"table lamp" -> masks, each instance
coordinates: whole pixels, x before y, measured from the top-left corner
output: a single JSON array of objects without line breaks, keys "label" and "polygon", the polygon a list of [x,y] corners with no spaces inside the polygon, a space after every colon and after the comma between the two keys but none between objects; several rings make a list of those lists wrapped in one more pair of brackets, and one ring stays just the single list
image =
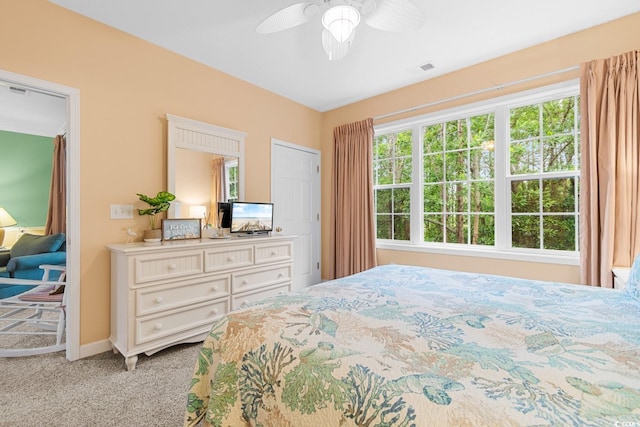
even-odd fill
[{"label": "table lamp", "polygon": [[0,247],[2,247],[5,235],[4,227],[15,225],[18,223],[4,208],[0,207]]},{"label": "table lamp", "polygon": [[203,228],[206,228],[208,218],[206,208],[206,206],[200,205],[195,205],[190,207],[190,214],[189,214],[191,218],[198,218],[202,220],[201,224]]}]

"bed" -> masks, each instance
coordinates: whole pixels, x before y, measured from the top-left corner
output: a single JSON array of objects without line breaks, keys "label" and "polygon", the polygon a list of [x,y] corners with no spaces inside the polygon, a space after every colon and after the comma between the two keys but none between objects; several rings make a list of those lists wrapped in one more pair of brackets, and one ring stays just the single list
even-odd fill
[{"label": "bed", "polygon": [[201,425],[226,426],[543,426],[640,426],[640,301],[626,291],[399,265],[385,265],[341,279],[318,284],[304,291],[281,295],[229,314],[215,325],[201,347],[188,393],[185,426]]}]

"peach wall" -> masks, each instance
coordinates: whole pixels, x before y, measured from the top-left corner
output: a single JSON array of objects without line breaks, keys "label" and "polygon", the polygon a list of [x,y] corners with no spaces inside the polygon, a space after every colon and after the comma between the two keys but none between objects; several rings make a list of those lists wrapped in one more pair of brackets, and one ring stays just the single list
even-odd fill
[{"label": "peach wall", "polygon": [[205,206],[207,211],[210,212],[212,172],[212,167],[211,162],[216,158],[221,158],[221,156],[192,150],[175,149],[175,164],[176,176],[180,176],[180,179],[176,179],[174,193],[181,208],[179,213],[176,209],[176,214],[180,217],[187,218],[192,217],[190,213],[190,207],[194,205]]},{"label": "peach wall", "polygon": [[576,266],[559,264],[545,264],[495,258],[490,258],[471,256],[457,256],[429,253],[428,254],[410,251],[400,251],[384,249],[378,249],[377,254],[377,260],[380,265],[389,264],[396,264],[413,265],[458,271],[467,271],[480,273],[504,275],[514,277],[519,277],[536,280],[544,280],[560,282],[578,283]]},{"label": "peach wall", "polygon": [[[333,148],[333,128],[338,125],[409,109],[413,107],[490,88],[573,67],[595,58],[607,57],[640,48],[640,12],[621,19],[466,68],[462,70],[327,112],[323,116],[323,124],[321,137],[323,162],[322,169],[322,230],[330,230],[331,174],[331,163]],[[450,256],[391,250],[378,250],[378,262],[383,263],[406,263],[531,278],[579,283],[579,271],[577,266],[501,260],[483,258]],[[449,103],[373,122],[378,124],[494,97],[572,79],[579,77],[579,71],[575,70],[564,73]],[[328,238],[324,238],[322,249],[322,278],[330,278],[333,253],[330,247]]]},{"label": "peach wall", "polygon": [[110,290],[109,253],[104,245],[127,240],[123,227],[135,226],[140,232],[147,227],[146,218],[137,216],[132,220],[109,220],[109,204],[126,203],[142,207],[134,193],[154,194],[166,188],[166,112],[246,132],[246,199],[270,200],[270,164],[263,159],[270,159],[270,138],[276,138],[316,149],[320,148],[321,114],[257,87],[42,0],[4,2],[0,16],[0,69],[76,88],[80,90],[80,148],[81,266],[81,345],[109,338],[109,300]]}]

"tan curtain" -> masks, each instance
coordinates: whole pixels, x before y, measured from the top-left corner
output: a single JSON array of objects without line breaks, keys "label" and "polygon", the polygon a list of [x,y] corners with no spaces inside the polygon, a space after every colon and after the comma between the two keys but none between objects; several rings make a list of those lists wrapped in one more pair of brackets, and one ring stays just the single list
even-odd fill
[{"label": "tan curtain", "polygon": [[639,152],[640,102],[638,66],[640,51],[633,51],[619,56],[591,61],[581,66],[581,175],[580,201],[581,223],[580,227],[581,281],[586,284],[607,287],[613,287],[612,266],[629,266],[640,249],[640,186],[638,169],[640,165]]},{"label": "tan curtain", "polygon": [[224,202],[225,186],[225,161],[223,157],[215,158],[211,163],[211,203],[209,211],[210,212],[209,219],[209,223],[215,227],[217,227],[219,223],[218,208],[217,202]]},{"label": "tan curtain", "polygon": [[50,235],[60,233],[66,233],[66,137],[63,135],[57,135],[53,141],[54,147],[52,165],[52,176],[50,190],[48,212],[45,227],[45,235]]},{"label": "tan curtain", "polygon": [[357,273],[376,266],[373,189],[372,164],[373,140],[373,119],[370,118],[362,121],[336,127],[334,131],[334,144],[331,221],[332,225],[332,246],[334,250],[332,277],[337,278]]}]

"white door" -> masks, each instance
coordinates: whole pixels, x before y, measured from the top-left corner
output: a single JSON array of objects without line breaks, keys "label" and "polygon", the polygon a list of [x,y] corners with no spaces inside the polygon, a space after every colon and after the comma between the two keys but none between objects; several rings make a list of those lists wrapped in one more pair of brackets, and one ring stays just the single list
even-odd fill
[{"label": "white door", "polygon": [[320,282],[320,164],[320,155],[319,151],[277,140],[272,138],[271,155],[271,200],[274,204],[274,229],[281,228],[283,233],[297,236],[294,243],[293,281],[293,289],[300,289]]}]

